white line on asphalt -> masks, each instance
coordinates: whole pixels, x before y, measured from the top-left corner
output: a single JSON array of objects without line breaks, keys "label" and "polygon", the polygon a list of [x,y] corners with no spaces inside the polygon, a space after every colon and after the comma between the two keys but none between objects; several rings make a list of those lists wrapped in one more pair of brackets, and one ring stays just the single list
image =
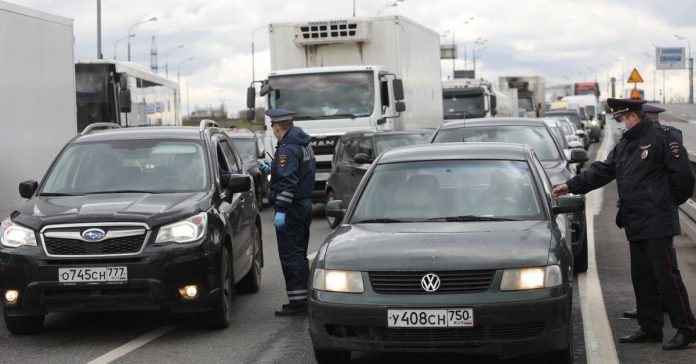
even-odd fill
[{"label": "white line on asphalt", "polygon": [[173,325],[166,325],[158,328],[135,339],[91,361],[86,364],[104,364],[109,363],[141,347],[151,342],[173,330],[177,326]]},{"label": "white line on asphalt", "polygon": [[[587,194],[586,219],[588,237],[587,241],[588,247],[588,268],[587,273],[578,273],[578,285],[583,322],[587,364],[602,363],[618,363],[618,359],[611,329],[608,319],[598,275],[595,255],[594,222],[594,204],[600,203],[599,198],[603,193],[603,188]],[[598,159],[603,159],[614,140],[610,128],[605,128],[604,139],[597,153]]]}]

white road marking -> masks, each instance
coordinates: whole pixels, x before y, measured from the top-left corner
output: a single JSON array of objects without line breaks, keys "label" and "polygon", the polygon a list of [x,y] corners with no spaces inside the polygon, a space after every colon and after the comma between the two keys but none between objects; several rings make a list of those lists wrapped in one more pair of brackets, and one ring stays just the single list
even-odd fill
[{"label": "white road marking", "polygon": [[158,328],[135,339],[91,361],[86,364],[104,364],[109,363],[124,356],[129,353],[151,342],[175,329],[176,325],[166,325]]},{"label": "white road marking", "polygon": [[[587,273],[578,273],[578,285],[583,323],[587,362],[589,364],[619,363],[615,345],[604,302],[598,275],[595,255],[594,222],[595,205],[600,204],[604,189],[603,188],[587,194],[586,219],[588,237],[587,241],[588,247],[588,268]],[[597,155],[599,159],[604,159],[613,141],[613,134],[610,128],[605,128],[604,138]]]},{"label": "white road marking", "polygon": [[317,251],[316,251],[312,253],[311,252],[308,256],[307,254],[307,258],[308,260],[312,260],[316,257]]}]

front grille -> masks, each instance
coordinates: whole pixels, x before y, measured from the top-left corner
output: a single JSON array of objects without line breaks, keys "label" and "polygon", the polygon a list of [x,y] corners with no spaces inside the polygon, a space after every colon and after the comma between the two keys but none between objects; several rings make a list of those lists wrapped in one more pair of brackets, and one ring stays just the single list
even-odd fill
[{"label": "front grille", "polygon": [[312,137],[310,144],[313,150],[315,155],[333,155],[336,144],[340,136],[329,136],[325,137]]},{"label": "front grille", "polygon": [[[470,271],[425,272],[390,271],[388,272],[370,272],[369,274],[372,287],[375,292],[389,294],[400,294],[404,293],[413,294],[461,293],[470,293],[483,292],[489,289],[492,280],[495,274],[495,270],[472,270]],[[426,273],[434,273],[438,275],[441,281],[439,289],[435,292],[430,293],[424,290],[421,285],[421,280]]]},{"label": "front grille", "polygon": [[479,341],[485,339],[485,331],[483,327],[477,327],[462,329],[457,328],[427,329],[386,329],[384,335],[384,340],[389,341],[413,341],[420,342],[424,341],[428,342],[437,341]]},{"label": "front grille", "polygon": [[87,242],[79,240],[54,238],[45,238],[45,244],[48,253],[52,255],[110,255],[136,253],[141,250],[146,234],[141,235],[110,239],[97,242]]}]

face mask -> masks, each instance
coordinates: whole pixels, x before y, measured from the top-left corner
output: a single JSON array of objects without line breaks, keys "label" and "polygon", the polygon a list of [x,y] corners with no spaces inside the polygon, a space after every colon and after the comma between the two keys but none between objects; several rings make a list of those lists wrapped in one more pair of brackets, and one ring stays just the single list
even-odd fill
[{"label": "face mask", "polygon": [[618,123],[617,125],[617,129],[621,134],[622,136],[629,128],[626,127],[625,123]]}]

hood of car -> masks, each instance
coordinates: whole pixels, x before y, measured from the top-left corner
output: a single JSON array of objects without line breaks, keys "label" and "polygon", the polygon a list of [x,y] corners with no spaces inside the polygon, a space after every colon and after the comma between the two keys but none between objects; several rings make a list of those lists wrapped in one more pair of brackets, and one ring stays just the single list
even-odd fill
[{"label": "hood of car", "polygon": [[570,171],[566,167],[565,161],[543,161],[542,165],[550,181],[554,185],[565,183],[569,179],[573,177]]},{"label": "hood of car", "polygon": [[367,224],[346,225],[339,228],[328,239],[328,246],[323,257],[324,268],[367,271],[374,270],[456,270],[493,269],[547,265],[551,239],[551,224],[546,221],[506,221],[502,222],[411,223]]},{"label": "hood of car", "polygon": [[169,193],[163,194],[129,193],[100,194],[77,196],[63,196],[57,197],[41,196],[32,198],[16,212],[12,216],[14,221],[39,231],[44,225],[73,223],[123,221],[136,222],[143,222],[154,227],[207,210],[210,201],[207,192],[192,192],[190,193]]}]

